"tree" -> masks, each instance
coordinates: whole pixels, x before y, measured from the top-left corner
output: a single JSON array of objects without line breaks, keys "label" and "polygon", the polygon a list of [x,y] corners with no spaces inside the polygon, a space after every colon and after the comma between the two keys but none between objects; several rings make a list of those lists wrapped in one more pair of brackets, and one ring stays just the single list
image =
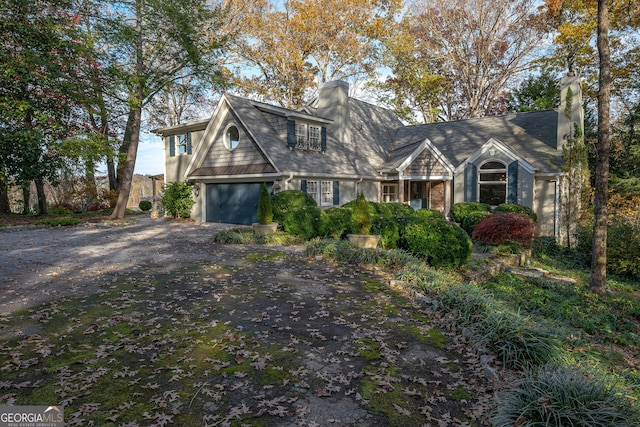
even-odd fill
[{"label": "tree", "polygon": [[[3,71],[0,76],[0,172],[4,186],[13,178],[23,189],[27,196],[32,180],[36,185],[40,215],[46,213],[47,206],[44,188],[45,181],[55,181],[57,169],[62,159],[57,149],[60,140],[77,131],[78,123],[76,114],[78,106],[75,100],[81,84],[76,72],[78,63],[83,54],[83,46],[77,36],[76,20],[71,1],[64,0],[42,1],[6,0],[0,16],[0,55],[3,61]],[[29,207],[27,197],[25,201],[25,212]]]},{"label": "tree", "polygon": [[594,221],[590,287],[595,293],[604,294],[607,288],[607,278],[606,261],[608,208],[607,210],[609,171],[609,159],[611,143],[610,136],[610,89],[611,85],[610,54],[608,35],[610,26],[609,17],[609,0],[598,0],[598,33],[597,44],[599,56],[598,118],[598,131],[596,175],[595,180],[594,213]]},{"label": "tree", "polygon": [[[241,1],[232,14],[243,29],[231,47],[240,64],[237,71],[236,84],[246,94],[258,95],[261,99],[279,102],[283,107],[301,107],[310,91],[318,84],[337,79],[345,79],[363,75],[372,76],[378,63],[376,59],[376,40],[388,30],[398,4],[398,0],[288,0],[280,8],[267,0]],[[255,71],[247,76],[244,72],[247,67]]]},{"label": "tree", "polygon": [[178,2],[167,0],[95,1],[91,11],[97,13],[94,28],[99,39],[97,43],[103,50],[103,55],[99,58],[113,86],[108,96],[125,107],[127,116],[118,165],[119,190],[117,203],[111,218],[124,218],[126,205],[130,194],[142,123],[142,111],[160,92],[176,79],[188,77],[184,73],[200,77],[214,84],[222,80],[217,61],[222,42],[217,32],[221,24],[221,12],[219,8],[211,8],[208,0],[185,0]]},{"label": "tree", "polygon": [[531,75],[522,82],[519,87],[511,91],[508,97],[507,106],[509,110],[519,112],[548,110],[557,108],[560,103],[560,90],[559,79],[547,70],[536,76]]},{"label": "tree", "polygon": [[539,44],[547,29],[545,16],[538,12],[536,0],[495,1],[483,0],[413,0],[404,18],[413,37],[415,55],[428,61],[433,67],[433,74],[438,74],[446,78],[449,88],[440,99],[438,106],[442,120],[451,120],[483,116],[491,113],[510,79],[528,67],[527,58]]}]

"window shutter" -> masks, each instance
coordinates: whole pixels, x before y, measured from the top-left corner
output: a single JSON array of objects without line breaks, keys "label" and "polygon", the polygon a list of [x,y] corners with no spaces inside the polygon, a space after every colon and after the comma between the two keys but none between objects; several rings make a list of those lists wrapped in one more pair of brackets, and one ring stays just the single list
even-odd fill
[{"label": "window shutter", "polygon": [[191,132],[189,132],[186,137],[187,139],[187,144],[186,151],[187,149],[187,154],[192,154],[192,143]]},{"label": "window shutter", "polygon": [[[321,130],[321,150],[322,152],[326,152],[327,146],[327,132],[326,127],[322,127]],[[334,189],[335,187],[335,181],[334,183]]]},{"label": "window shutter", "polygon": [[301,191],[304,191],[302,192],[307,193],[307,180],[301,180]]},{"label": "window shutter", "polygon": [[336,206],[340,204],[339,199],[340,201],[339,194],[339,181],[333,181],[333,205]]},{"label": "window shutter", "polygon": [[475,164],[469,163],[465,169],[465,202],[472,202],[477,201],[477,167]]},{"label": "window shutter", "polygon": [[518,197],[518,161],[516,160],[508,165],[507,184],[508,189],[507,202],[513,204],[517,203]]},{"label": "window shutter", "polygon": [[293,150],[296,146],[296,138],[295,121],[291,120],[287,120],[287,141],[288,147]]},{"label": "window shutter", "polygon": [[170,157],[174,157],[176,153],[175,152],[175,137],[173,134],[169,139],[169,147]]}]

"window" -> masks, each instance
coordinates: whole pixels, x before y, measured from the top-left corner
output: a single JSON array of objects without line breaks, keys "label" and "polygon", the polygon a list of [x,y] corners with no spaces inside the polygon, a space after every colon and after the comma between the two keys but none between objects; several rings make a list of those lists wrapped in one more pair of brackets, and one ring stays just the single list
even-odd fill
[{"label": "window", "polygon": [[338,181],[326,181],[304,180],[302,182],[302,190],[304,191],[315,200],[318,206],[332,206],[338,203],[339,195],[339,186]]},{"label": "window", "polygon": [[322,151],[322,144],[323,135],[321,127],[304,123],[290,121],[290,126],[288,139],[288,143],[290,147],[302,150]]},{"label": "window", "polygon": [[169,152],[171,158],[177,155],[188,155],[192,154],[192,148],[191,133],[185,133],[187,134],[175,135],[171,135],[169,138]]},{"label": "window", "polygon": [[307,147],[307,126],[306,124],[296,123],[295,127],[297,148],[301,148],[306,149]]},{"label": "window", "polygon": [[239,144],[239,129],[233,125],[228,127],[225,133],[224,140],[224,144],[227,149],[231,151],[236,149]]},{"label": "window", "polygon": [[479,192],[479,201],[482,203],[486,203],[495,206],[506,202],[507,184],[507,171],[506,167],[503,163],[495,161],[490,161],[480,167],[478,180]]},{"label": "window", "polygon": [[320,151],[321,149],[321,128],[316,126],[309,126],[309,149],[311,150]]},{"label": "window", "polygon": [[394,202],[398,202],[398,184],[383,184],[382,189],[383,193],[382,196],[382,201],[387,203]]}]

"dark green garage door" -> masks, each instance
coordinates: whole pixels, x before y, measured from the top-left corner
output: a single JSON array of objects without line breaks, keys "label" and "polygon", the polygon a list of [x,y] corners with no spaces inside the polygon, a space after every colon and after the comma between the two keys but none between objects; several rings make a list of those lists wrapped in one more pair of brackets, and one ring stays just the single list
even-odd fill
[{"label": "dark green garage door", "polygon": [[[207,199],[206,222],[217,222],[235,224],[243,224],[248,225],[257,222],[257,209],[262,183],[232,183],[228,184],[207,184]],[[267,188],[271,191],[272,183],[267,183]]]}]

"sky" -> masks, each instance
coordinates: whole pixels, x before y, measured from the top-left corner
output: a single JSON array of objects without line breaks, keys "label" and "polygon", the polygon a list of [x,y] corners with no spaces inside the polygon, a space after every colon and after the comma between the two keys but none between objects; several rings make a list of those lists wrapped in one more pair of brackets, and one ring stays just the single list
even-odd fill
[{"label": "sky", "polygon": [[164,158],[162,141],[160,136],[147,132],[141,131],[141,140],[138,149],[138,151],[134,173],[144,175],[155,175],[164,173]]}]

